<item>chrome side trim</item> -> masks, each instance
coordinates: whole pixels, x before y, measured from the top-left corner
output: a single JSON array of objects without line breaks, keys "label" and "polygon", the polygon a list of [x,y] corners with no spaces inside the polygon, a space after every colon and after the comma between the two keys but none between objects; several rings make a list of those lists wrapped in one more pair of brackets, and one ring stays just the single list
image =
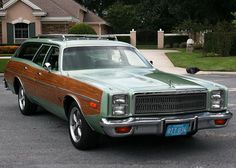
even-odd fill
[{"label": "chrome side trim", "polygon": [[[20,78],[21,77],[16,76],[15,79],[16,77],[19,81],[24,91],[25,91],[25,89],[23,83]],[[14,89],[14,90],[16,94],[15,87]],[[14,82],[15,82],[15,81],[14,80]]]},{"label": "chrome side trim", "polygon": [[78,93],[75,93],[69,90],[58,87],[58,89],[71,93],[76,95],[82,98],[93,101],[94,102],[100,103],[101,102],[97,100],[86,96]]},{"label": "chrome side trim", "polygon": [[[80,97],[84,99],[92,101],[98,103],[100,103],[100,101],[86,96],[78,93],[75,93],[67,89],[64,89],[60,87],[57,87],[53,85],[48,84],[43,82],[35,81],[36,80],[28,77],[29,76],[23,75],[21,73],[21,77],[25,78],[32,81],[37,82],[43,85],[50,87],[59,89],[63,91],[65,91],[69,93],[71,93]],[[21,84],[22,84],[22,83],[18,76],[16,76],[19,80]],[[16,73],[12,71],[8,71],[10,72],[15,74]]]},{"label": "chrome side trim", "polygon": [[[71,99],[75,99],[74,100],[77,104],[78,105],[82,115],[84,118],[86,120],[86,118],[83,111],[82,112],[82,108],[78,99],[73,95],[69,95],[71,94],[65,96],[69,96],[73,98]],[[92,130],[94,131],[94,129],[90,124],[90,123],[86,121],[87,123]],[[63,102],[63,107],[64,105],[64,100]],[[64,112],[66,113],[66,111]],[[66,115],[66,116],[67,116],[68,115]]]},{"label": "chrome side trim", "polygon": [[[100,124],[106,134],[112,137],[120,137],[134,135],[152,134],[155,135],[164,135],[165,131],[166,125],[171,124],[189,123],[190,125],[189,132],[194,132],[203,129],[215,128],[219,128],[227,126],[229,121],[232,117],[233,115],[231,112],[227,111],[225,112],[218,113],[208,112],[204,112],[196,114],[189,114],[178,116],[153,117],[131,117],[124,119],[119,119],[115,120],[115,119],[110,120],[106,118],[102,118],[100,122]],[[114,128],[117,127],[125,127],[123,126],[128,126],[132,127],[132,130],[128,133],[124,134],[120,134],[116,133]],[[214,120],[216,120],[217,119],[227,119],[227,122],[223,125],[215,125]]]}]

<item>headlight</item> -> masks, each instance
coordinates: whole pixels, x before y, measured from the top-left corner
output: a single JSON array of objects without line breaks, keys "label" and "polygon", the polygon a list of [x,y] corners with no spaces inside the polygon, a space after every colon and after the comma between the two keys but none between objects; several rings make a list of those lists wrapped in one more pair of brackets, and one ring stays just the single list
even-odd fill
[{"label": "headlight", "polygon": [[127,114],[128,108],[128,95],[113,95],[112,100],[112,114],[115,116],[121,116]]},{"label": "headlight", "polygon": [[215,90],[217,91],[212,91],[211,94],[211,109],[215,111],[220,110],[222,110],[224,107],[224,92],[221,90]]}]

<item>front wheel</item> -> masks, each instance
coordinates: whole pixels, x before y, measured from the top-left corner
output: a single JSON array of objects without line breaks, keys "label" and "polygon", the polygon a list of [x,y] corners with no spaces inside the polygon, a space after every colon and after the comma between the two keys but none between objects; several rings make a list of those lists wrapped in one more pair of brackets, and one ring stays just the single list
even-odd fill
[{"label": "front wheel", "polygon": [[19,87],[18,96],[18,102],[19,108],[22,114],[25,115],[30,115],[34,113],[35,113],[36,109],[37,109],[37,105],[33,104],[35,103],[30,102],[30,101],[26,95],[24,90],[22,86]]},{"label": "front wheel", "polygon": [[89,125],[87,123],[82,115],[80,110],[76,102],[73,102],[70,107],[69,110],[69,132],[72,143],[77,149],[85,150],[89,149],[94,148],[98,145],[99,138],[98,137],[99,135],[91,129]]}]

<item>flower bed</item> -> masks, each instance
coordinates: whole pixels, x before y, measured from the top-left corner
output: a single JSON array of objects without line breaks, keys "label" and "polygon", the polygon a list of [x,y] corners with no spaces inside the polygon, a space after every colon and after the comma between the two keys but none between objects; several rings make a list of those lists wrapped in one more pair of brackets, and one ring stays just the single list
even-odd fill
[{"label": "flower bed", "polygon": [[16,50],[17,50],[19,46],[0,46],[0,54],[14,54]]}]

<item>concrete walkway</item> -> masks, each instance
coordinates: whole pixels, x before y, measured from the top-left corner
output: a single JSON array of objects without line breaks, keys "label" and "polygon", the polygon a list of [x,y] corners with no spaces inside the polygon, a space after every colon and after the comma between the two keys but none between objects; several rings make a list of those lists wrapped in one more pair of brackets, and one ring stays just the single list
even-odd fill
[{"label": "concrete walkway", "polygon": [[[153,61],[153,66],[158,69],[165,72],[176,74],[183,75],[187,74],[186,69],[184,68],[175,67],[173,64],[166,55],[165,53],[172,52],[179,52],[176,50],[140,50],[143,55],[150,61]],[[209,71],[201,71],[196,74],[223,74],[236,75],[236,72],[227,72]]]}]

